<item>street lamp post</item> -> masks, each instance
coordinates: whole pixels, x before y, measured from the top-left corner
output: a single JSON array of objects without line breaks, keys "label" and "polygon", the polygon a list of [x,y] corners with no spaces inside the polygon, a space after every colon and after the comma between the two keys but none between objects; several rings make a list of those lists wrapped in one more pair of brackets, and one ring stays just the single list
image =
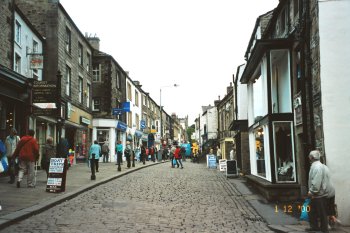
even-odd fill
[{"label": "street lamp post", "polygon": [[161,101],[162,93],[162,88],[171,87],[177,87],[180,85],[176,84],[175,84],[168,86],[164,86],[160,87],[160,137],[162,140],[163,136],[163,132],[162,117],[162,105]]}]

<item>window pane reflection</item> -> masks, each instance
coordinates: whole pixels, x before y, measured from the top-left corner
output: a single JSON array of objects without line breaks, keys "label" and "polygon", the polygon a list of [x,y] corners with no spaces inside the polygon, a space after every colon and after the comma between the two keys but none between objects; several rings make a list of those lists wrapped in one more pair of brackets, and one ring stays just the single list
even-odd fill
[{"label": "window pane reflection", "polygon": [[266,177],[265,162],[264,143],[264,131],[262,127],[260,127],[255,130],[255,138],[256,152],[257,170],[257,174],[261,176]]},{"label": "window pane reflection", "polygon": [[293,152],[293,145],[292,130],[291,128],[293,123],[289,122],[273,122],[274,132],[274,136],[275,144],[274,142],[275,150],[275,157],[277,173],[277,181],[295,181],[294,157]]}]

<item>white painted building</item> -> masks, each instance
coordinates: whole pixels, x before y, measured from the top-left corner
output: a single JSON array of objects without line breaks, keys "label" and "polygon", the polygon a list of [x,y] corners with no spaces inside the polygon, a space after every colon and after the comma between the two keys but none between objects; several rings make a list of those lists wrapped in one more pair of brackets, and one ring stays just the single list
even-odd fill
[{"label": "white painted building", "polygon": [[14,35],[14,43],[13,70],[22,75],[28,78],[34,78],[40,81],[42,80],[42,69],[30,69],[30,58],[36,54],[43,54],[43,40],[39,33],[35,30],[21,13],[15,10]]},{"label": "white painted building", "polygon": [[318,1],[319,18],[320,60],[320,72],[323,119],[323,127],[326,162],[331,171],[332,178],[336,191],[336,203],[338,207],[338,215],[343,224],[350,225],[350,202],[349,197],[350,189],[349,174],[350,160],[348,158],[350,147],[348,140],[350,129],[350,124],[349,120],[350,112],[350,94],[349,90],[350,84],[350,72],[348,67],[350,60],[350,25],[349,23],[350,1]]},{"label": "white painted building", "polygon": [[140,123],[142,116],[142,104],[141,99],[142,92],[132,80],[128,77],[126,81],[127,100],[130,104],[130,112],[127,113],[127,129],[126,134],[127,132],[127,137],[132,137],[127,139],[132,139],[133,145],[135,147],[139,144],[143,133],[142,134]]}]

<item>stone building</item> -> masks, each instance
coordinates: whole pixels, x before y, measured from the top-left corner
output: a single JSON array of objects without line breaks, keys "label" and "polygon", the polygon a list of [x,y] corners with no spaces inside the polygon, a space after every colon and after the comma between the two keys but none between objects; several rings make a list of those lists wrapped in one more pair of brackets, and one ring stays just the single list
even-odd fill
[{"label": "stone building", "polygon": [[250,157],[249,150],[248,127],[248,123],[247,116],[248,118],[247,107],[248,106],[247,99],[247,86],[239,82],[245,67],[245,65],[241,65],[236,68],[238,69],[234,78],[234,83],[233,108],[234,112],[232,121],[228,129],[233,131],[233,137],[234,141],[233,154],[234,159],[237,160],[237,166],[239,169],[241,174],[246,175],[250,175]]},{"label": "stone building", "polygon": [[217,138],[219,147],[220,147],[222,154],[222,159],[229,159],[229,154],[231,150],[232,150],[234,146],[233,131],[230,130],[229,127],[231,123],[234,118],[234,86],[233,88],[232,83],[231,81],[230,86],[227,87],[227,92],[223,99],[217,102],[218,124],[218,136]]},{"label": "stone building", "polygon": [[[126,113],[122,111],[117,111],[112,109],[122,109],[122,103],[126,101],[126,80],[127,74],[112,56],[104,52],[100,51],[99,38],[95,37],[87,37],[88,40],[93,47],[92,66],[92,100],[93,130],[92,139],[97,141],[102,145],[106,140],[113,155],[117,141],[121,141],[125,144],[127,127],[126,118]],[[115,161],[115,156],[110,156],[111,161]]]},{"label": "stone building", "polygon": [[[92,85],[92,48],[90,44],[61,4],[57,1],[40,0],[36,1],[22,0],[16,0],[17,5],[42,36],[46,38],[45,51],[45,68],[43,74],[46,81],[58,81],[58,89],[59,93],[57,101],[59,112],[58,116],[49,116],[48,120],[56,125],[57,138],[64,137],[68,140],[69,146],[76,154],[78,158],[85,158],[87,154],[87,149],[91,143],[92,125],[91,103]],[[61,76],[57,75],[60,71]]]}]

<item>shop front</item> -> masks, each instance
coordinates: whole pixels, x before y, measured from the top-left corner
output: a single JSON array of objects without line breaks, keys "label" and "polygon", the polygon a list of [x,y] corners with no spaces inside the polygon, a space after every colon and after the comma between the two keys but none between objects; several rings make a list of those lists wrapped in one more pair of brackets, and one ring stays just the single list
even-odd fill
[{"label": "shop front", "polygon": [[62,137],[68,141],[68,145],[70,154],[70,161],[72,165],[76,162],[85,162],[88,157],[88,151],[91,144],[92,126],[92,115],[76,107],[72,106],[70,108],[70,112],[68,112],[68,116],[64,123],[64,127],[62,130]]},{"label": "shop front", "polygon": [[[257,43],[257,54],[253,54],[252,62],[247,64],[241,80],[242,83],[247,83],[248,89],[248,128],[250,156],[251,175],[247,176],[248,180],[254,184],[268,200],[294,200],[300,198],[300,186],[297,175],[295,146],[294,117],[292,103],[292,80],[291,63],[292,57],[290,47],[290,41],[271,41]],[[273,49],[274,45],[278,47]]]},{"label": "shop front", "polygon": [[33,121],[30,117],[30,95],[32,83],[32,80],[25,77],[1,65],[0,66],[0,131],[0,138],[4,139],[9,133],[9,129],[16,128],[19,136],[25,135],[29,127],[33,127]]}]

